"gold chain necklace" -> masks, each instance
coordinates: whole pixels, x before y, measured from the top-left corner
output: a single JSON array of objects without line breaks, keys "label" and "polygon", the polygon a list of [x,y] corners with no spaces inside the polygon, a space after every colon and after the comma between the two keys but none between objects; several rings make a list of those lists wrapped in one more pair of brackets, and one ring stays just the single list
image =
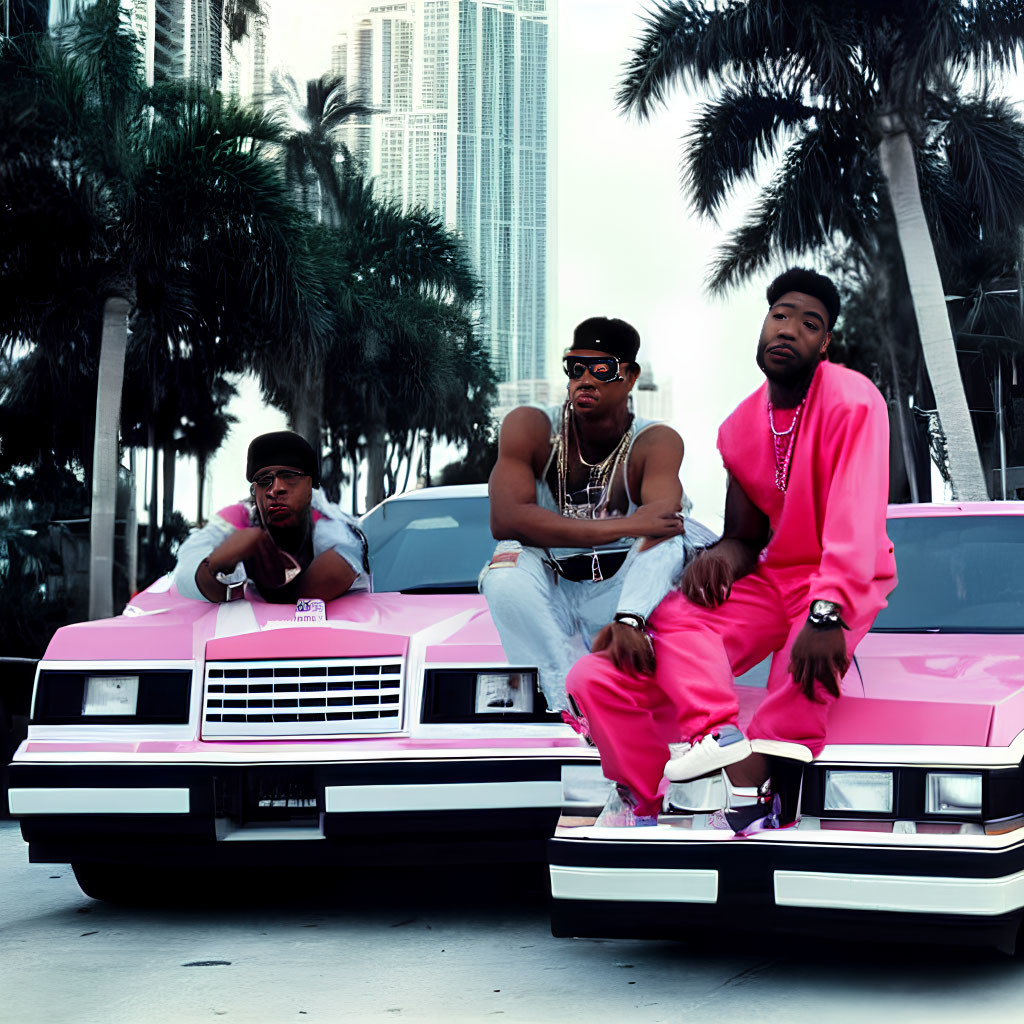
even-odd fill
[{"label": "gold chain necklace", "polygon": [[[558,441],[557,471],[558,475],[558,501],[561,514],[570,518],[595,518],[597,513],[604,508],[610,496],[610,486],[622,461],[629,449],[633,435],[633,423],[632,419],[620,439],[610,453],[598,463],[591,463],[584,459],[580,449],[579,436],[571,416],[571,406],[567,401],[563,407],[561,429]],[[580,463],[589,471],[586,491],[589,497],[596,490],[598,499],[582,506],[568,500],[567,486],[568,470],[568,445],[570,429],[574,432],[577,453]]]}]

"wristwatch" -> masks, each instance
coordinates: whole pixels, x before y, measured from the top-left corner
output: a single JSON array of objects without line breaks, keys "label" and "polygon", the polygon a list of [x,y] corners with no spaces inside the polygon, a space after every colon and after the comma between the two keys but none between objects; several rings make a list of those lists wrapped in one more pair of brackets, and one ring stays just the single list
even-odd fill
[{"label": "wristwatch", "polygon": [[842,619],[840,606],[833,602],[821,599],[811,601],[808,622],[814,628],[824,630],[839,628],[848,628]]},{"label": "wristwatch", "polygon": [[229,602],[242,599],[244,595],[244,588],[247,581],[247,575],[241,562],[231,573],[215,572],[214,576],[217,581],[226,586],[225,602]]}]

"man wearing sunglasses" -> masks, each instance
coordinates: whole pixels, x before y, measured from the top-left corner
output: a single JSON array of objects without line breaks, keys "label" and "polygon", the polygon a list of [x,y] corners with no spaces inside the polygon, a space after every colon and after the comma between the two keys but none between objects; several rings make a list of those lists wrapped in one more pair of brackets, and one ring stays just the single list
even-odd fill
[{"label": "man wearing sunglasses", "polygon": [[623,320],[594,317],[579,324],[563,363],[568,378],[566,403],[552,408],[522,407],[509,412],[501,427],[498,459],[489,482],[492,533],[499,543],[480,580],[508,659],[516,666],[536,666],[547,705],[554,710],[568,710],[564,679],[573,662],[589,650],[601,650],[620,668],[641,673],[653,670],[653,656],[645,620],[681,572],[686,551],[715,537],[680,514],[683,494],[679,476],[683,442],[671,427],[633,416],[629,397],[641,370],[636,361],[640,342],[638,332]]},{"label": "man wearing sunglasses", "polygon": [[291,603],[302,597],[332,600],[353,589],[368,589],[365,539],[353,519],[326,500],[320,488],[318,461],[312,447],[299,435],[286,430],[257,436],[249,446],[246,472],[252,500],[224,508],[181,546],[174,581],[181,595],[218,603],[242,598],[247,581],[269,603]]}]

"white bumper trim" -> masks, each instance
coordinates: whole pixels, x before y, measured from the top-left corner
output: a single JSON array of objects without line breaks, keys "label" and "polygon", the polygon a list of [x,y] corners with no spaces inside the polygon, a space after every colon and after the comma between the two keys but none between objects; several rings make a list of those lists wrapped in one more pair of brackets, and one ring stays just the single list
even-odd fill
[{"label": "white bumper trim", "polygon": [[562,804],[562,781],[538,781],[514,782],[325,786],[325,812],[385,812],[538,808],[560,808]]},{"label": "white bumper trim", "polygon": [[1024,871],[998,878],[967,878],[788,871],[780,870],[774,876],[775,902],[781,906],[917,913],[934,913],[985,916],[1009,913],[1024,907]]},{"label": "white bumper trim", "polygon": [[667,869],[576,867],[551,865],[550,872],[552,898],[582,900],[696,903],[715,904],[718,898],[718,871],[711,869]]},{"label": "white bumper trim", "polygon": [[187,814],[190,809],[189,789],[185,788],[69,788],[11,788],[8,793],[10,813],[14,816],[65,814]]}]

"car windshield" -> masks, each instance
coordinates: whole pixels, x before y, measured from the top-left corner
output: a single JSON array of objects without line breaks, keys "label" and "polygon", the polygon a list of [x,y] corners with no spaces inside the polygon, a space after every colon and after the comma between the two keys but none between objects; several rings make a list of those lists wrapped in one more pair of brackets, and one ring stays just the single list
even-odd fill
[{"label": "car windshield", "polygon": [[490,533],[488,500],[484,497],[459,498],[412,498],[391,500],[376,508],[364,518],[361,524],[368,540],[374,592],[419,590],[423,591],[476,590],[477,577],[493,551],[494,541]]},{"label": "car windshield", "polygon": [[899,584],[889,599],[889,606],[877,618],[873,630],[891,632],[1024,632],[1024,516],[987,516],[909,517],[891,518],[887,528],[895,548]]}]

